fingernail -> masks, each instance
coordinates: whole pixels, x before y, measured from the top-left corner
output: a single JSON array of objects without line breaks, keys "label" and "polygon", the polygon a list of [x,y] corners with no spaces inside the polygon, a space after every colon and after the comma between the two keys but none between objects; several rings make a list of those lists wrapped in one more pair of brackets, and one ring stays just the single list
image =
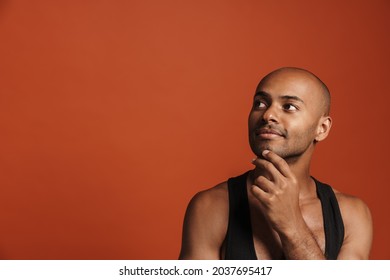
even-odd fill
[{"label": "fingernail", "polygon": [[253,164],[255,162],[257,158],[253,158],[251,161]]},{"label": "fingernail", "polygon": [[264,150],[262,153],[263,156],[265,156],[271,151],[267,150]]}]

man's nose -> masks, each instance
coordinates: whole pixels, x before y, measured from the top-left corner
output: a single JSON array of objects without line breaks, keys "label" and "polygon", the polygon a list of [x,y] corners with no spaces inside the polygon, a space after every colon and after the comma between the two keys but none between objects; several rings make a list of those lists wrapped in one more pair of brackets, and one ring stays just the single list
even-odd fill
[{"label": "man's nose", "polygon": [[262,119],[266,122],[278,122],[279,120],[277,109],[275,105],[270,105],[264,113]]}]

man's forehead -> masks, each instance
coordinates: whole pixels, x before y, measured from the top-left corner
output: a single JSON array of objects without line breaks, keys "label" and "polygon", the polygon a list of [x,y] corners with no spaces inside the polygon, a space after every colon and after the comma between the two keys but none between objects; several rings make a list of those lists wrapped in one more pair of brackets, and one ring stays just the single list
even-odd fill
[{"label": "man's forehead", "polygon": [[308,94],[318,90],[316,83],[311,77],[309,77],[303,73],[295,72],[289,71],[291,72],[287,72],[275,73],[265,77],[259,84],[256,90],[255,95],[261,94],[269,95],[270,98],[274,98],[286,96],[296,96],[302,99],[309,97]]}]

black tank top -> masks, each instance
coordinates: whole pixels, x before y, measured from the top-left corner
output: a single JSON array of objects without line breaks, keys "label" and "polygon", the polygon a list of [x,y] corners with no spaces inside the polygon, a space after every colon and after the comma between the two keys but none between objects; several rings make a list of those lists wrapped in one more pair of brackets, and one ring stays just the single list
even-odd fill
[{"label": "black tank top", "polygon": [[[229,217],[228,228],[225,243],[226,248],[225,253],[225,259],[236,260],[256,260],[257,258],[254,246],[250,216],[249,205],[247,193],[246,181],[249,171],[239,176],[228,179],[229,207]],[[333,191],[330,186],[320,182],[313,178],[315,180],[317,195],[321,202],[322,207],[325,236],[325,257],[328,259],[337,259],[344,237],[344,226],[337,200]]]}]

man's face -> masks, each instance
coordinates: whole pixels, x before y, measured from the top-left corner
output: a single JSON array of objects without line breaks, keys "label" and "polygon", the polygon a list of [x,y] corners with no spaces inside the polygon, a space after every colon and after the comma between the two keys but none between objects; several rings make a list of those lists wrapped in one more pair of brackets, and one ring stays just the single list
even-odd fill
[{"label": "man's face", "polygon": [[292,71],[283,71],[278,73],[274,73],[259,85],[255,94],[252,108],[250,112],[248,121],[249,135],[249,140],[252,150],[257,156],[261,156],[262,151],[267,149],[276,153],[284,159],[292,159],[302,155],[313,146],[321,115],[321,102],[323,101],[320,89],[317,83],[309,77],[301,73]]}]

